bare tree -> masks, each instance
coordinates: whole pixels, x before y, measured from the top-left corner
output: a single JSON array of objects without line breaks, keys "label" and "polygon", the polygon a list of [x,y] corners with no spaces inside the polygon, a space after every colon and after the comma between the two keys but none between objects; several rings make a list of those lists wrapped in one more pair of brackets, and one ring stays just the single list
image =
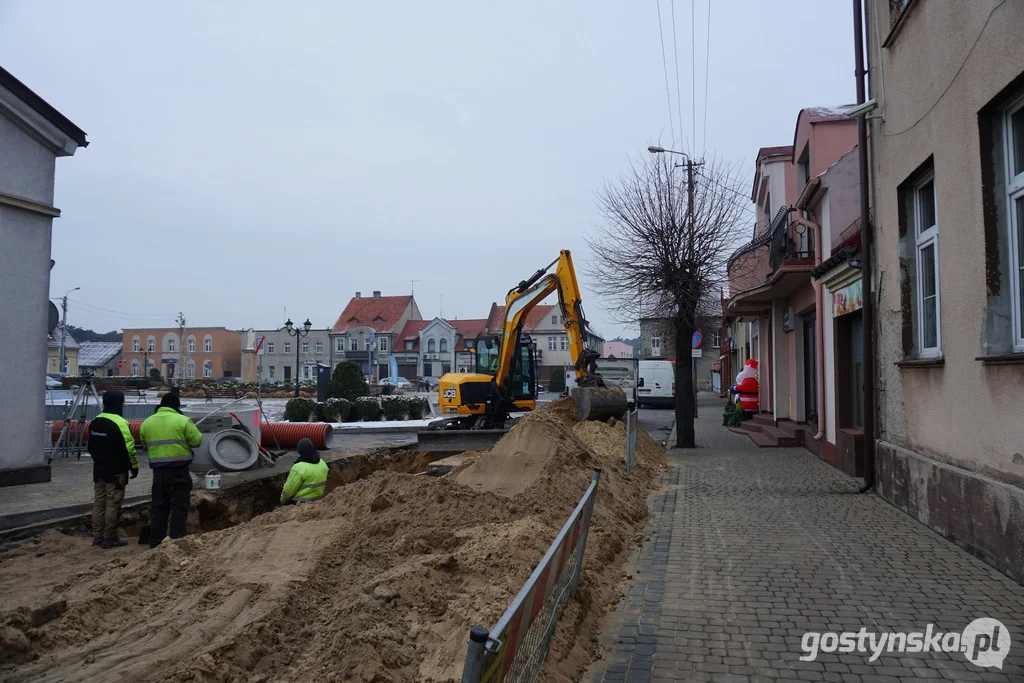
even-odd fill
[{"label": "bare tree", "polygon": [[594,257],[585,269],[592,286],[622,322],[633,323],[644,317],[668,320],[677,350],[675,363],[677,448],[694,448],[695,397],[692,391],[692,369],[687,354],[690,338],[704,316],[709,315],[718,302],[730,254],[743,239],[751,223],[742,187],[734,176],[734,168],[715,159],[693,163],[693,206],[689,206],[686,167],[667,154],[655,154],[638,160],[614,182],[607,183],[597,198],[605,220],[586,238]]}]

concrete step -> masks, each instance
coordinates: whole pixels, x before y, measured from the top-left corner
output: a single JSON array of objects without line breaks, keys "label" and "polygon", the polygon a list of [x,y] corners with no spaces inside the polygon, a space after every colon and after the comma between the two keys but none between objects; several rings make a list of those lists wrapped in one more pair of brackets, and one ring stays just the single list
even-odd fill
[{"label": "concrete step", "polygon": [[749,437],[753,443],[760,447],[778,447],[781,445],[778,440],[778,439],[765,433],[750,433]]},{"label": "concrete step", "polygon": [[796,435],[786,430],[775,427],[765,427],[762,431],[764,436],[774,439],[776,443],[775,445],[786,447],[802,445],[802,434],[799,439]]},{"label": "concrete step", "polygon": [[773,416],[769,414],[765,413],[758,413],[752,417],[751,421],[757,424],[773,427],[776,426],[776,422]]},{"label": "concrete step", "polygon": [[742,423],[742,428],[749,432],[762,432],[766,425],[754,422],[751,420],[747,420]]}]

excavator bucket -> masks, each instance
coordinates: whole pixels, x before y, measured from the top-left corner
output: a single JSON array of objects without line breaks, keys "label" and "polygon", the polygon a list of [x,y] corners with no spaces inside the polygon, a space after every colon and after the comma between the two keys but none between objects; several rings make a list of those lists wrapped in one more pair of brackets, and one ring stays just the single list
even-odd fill
[{"label": "excavator bucket", "polygon": [[581,422],[590,420],[597,421],[604,421],[610,418],[622,419],[628,410],[626,394],[619,387],[577,387],[572,389],[572,396],[575,402],[577,411],[577,421]]},{"label": "excavator bucket", "polygon": [[507,429],[483,429],[473,430],[442,429],[417,432],[417,450],[424,452],[441,452],[450,453],[464,451],[487,450],[496,444],[508,431]]}]

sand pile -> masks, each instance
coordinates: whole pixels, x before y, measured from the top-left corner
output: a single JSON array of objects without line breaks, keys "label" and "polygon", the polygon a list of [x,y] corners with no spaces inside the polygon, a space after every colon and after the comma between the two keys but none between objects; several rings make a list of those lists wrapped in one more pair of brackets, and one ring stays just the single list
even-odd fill
[{"label": "sand pile", "polygon": [[0,614],[4,637],[23,635],[28,650],[11,654],[0,673],[3,680],[87,680],[258,681],[347,680],[379,682],[459,680],[469,626],[492,626],[525,580],[588,485],[594,465],[604,468],[578,596],[563,616],[544,674],[550,680],[575,679],[592,657],[595,621],[618,600],[623,554],[637,540],[648,513],[645,499],[666,454],[642,433],[636,472],[624,473],[625,430],[621,424],[573,423],[571,401],[564,399],[527,416],[493,450],[453,477],[433,478],[382,472],[335,490],[317,505],[278,509],[234,527],[187,538],[131,558],[115,560],[53,587],[51,599],[67,601],[63,613],[44,624],[32,625],[29,604]]}]

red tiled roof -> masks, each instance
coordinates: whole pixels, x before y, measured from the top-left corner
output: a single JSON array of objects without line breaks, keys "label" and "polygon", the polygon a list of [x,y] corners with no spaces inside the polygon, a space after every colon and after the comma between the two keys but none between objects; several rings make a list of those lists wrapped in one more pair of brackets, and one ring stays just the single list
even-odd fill
[{"label": "red tiled roof", "polygon": [[419,333],[425,326],[431,322],[430,320],[409,320],[400,332],[396,341],[396,350],[405,350],[404,342],[408,340],[414,340],[418,346]]},{"label": "red tiled roof", "polygon": [[757,160],[761,160],[772,157],[779,156],[791,156],[793,151],[792,146],[772,146],[770,147],[764,147],[760,148],[757,154]]},{"label": "red tiled roof", "polygon": [[395,327],[414,299],[410,294],[403,296],[389,296],[352,298],[331,330],[332,334],[342,334],[355,327],[362,326],[370,327],[379,333],[395,333]]},{"label": "red tiled roof", "polygon": [[451,320],[445,321],[456,328],[459,336],[455,349],[457,351],[465,350],[464,341],[467,339],[474,340],[481,336],[485,331],[488,320],[484,319],[468,319],[464,320]]},{"label": "red tiled roof", "polygon": [[[523,327],[523,331],[527,333],[533,332],[558,305],[538,305],[529,313]],[[491,312],[486,321],[485,328],[487,333],[494,334],[502,331],[506,307],[492,304]]]}]

